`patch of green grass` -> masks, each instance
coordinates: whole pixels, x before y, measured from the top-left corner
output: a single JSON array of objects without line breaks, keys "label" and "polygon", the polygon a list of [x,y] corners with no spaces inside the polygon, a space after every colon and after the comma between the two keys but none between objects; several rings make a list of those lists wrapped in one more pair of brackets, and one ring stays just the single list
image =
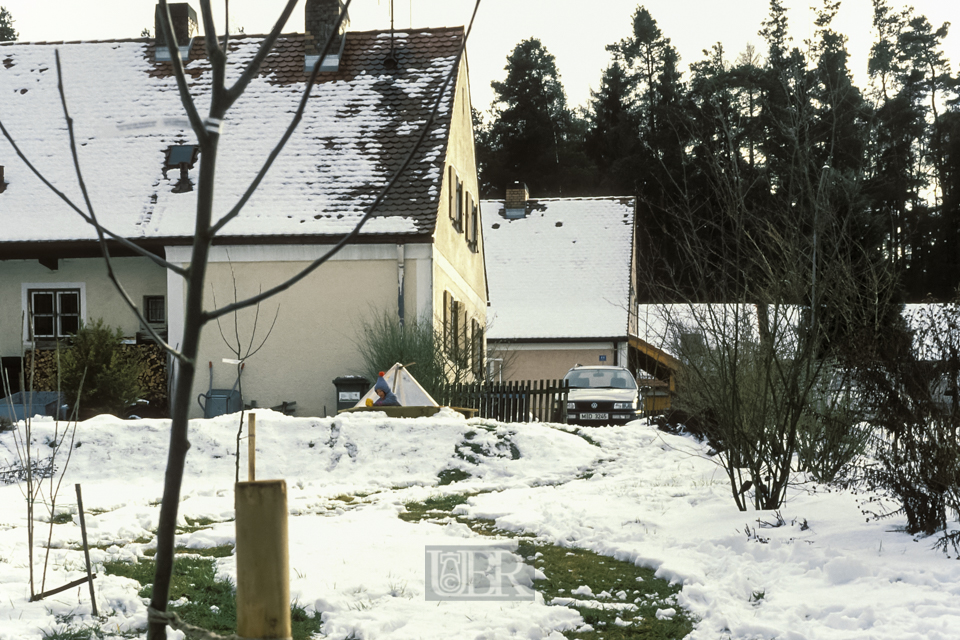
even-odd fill
[{"label": "patch of green grass", "polygon": [[[169,607],[189,623],[220,634],[234,633],[236,624],[236,610],[233,584],[228,581],[216,579],[214,561],[208,558],[180,556],[174,559],[169,598],[171,602],[185,599],[185,603]],[[152,583],[155,571],[155,560],[144,560],[135,564],[118,561],[104,563],[105,573],[132,578],[141,584],[140,597],[147,598],[152,597]]]},{"label": "patch of green grass", "polygon": [[74,626],[73,621],[76,616],[75,612],[65,613],[55,614],[56,626],[49,630],[41,630],[42,638],[46,640],[91,640],[95,637],[99,640],[106,638],[135,638],[139,635],[139,631],[134,629],[122,631],[118,628],[107,633],[96,623],[91,623]]},{"label": "patch of green grass", "polygon": [[355,496],[348,494],[339,494],[331,499],[347,503],[351,503],[355,500]]},{"label": "patch of green grass", "polygon": [[[498,530],[494,521],[456,517],[457,522],[465,524],[478,534],[513,537],[518,540],[518,554],[545,574],[546,580],[537,580],[535,587],[548,604],[555,598],[573,598],[577,600],[600,602],[601,608],[572,604],[566,605],[576,609],[593,629],[589,631],[568,631],[563,634],[572,640],[680,640],[693,630],[693,621],[685,610],[676,605],[675,597],[681,587],[655,577],[655,571],[586,550],[561,547],[539,540],[532,536]],[[406,504],[406,511],[398,515],[404,520],[414,522],[451,516],[454,508],[475,494],[454,494]],[[672,608],[678,611],[673,618],[661,620],[656,617],[656,610]],[[588,586],[594,595],[576,595],[571,592],[583,586]],[[629,625],[623,627],[615,623],[616,618]]]},{"label": "patch of green grass", "polygon": [[320,633],[322,625],[321,615],[315,613],[311,615],[298,602],[294,602],[291,607],[291,619],[292,637],[296,640],[306,640]]},{"label": "patch of green grass", "polygon": [[73,522],[73,517],[71,513],[67,512],[61,512],[54,515],[52,519],[53,524],[67,524]]},{"label": "patch of green grass", "polygon": [[[585,640],[668,639],[681,639],[692,631],[694,624],[684,610],[675,604],[675,597],[681,587],[656,578],[653,570],[581,549],[571,549],[521,538],[518,551],[528,562],[532,562],[545,573],[547,579],[536,581],[536,588],[548,603],[558,597],[599,601],[604,608],[593,608],[574,604],[566,605],[577,609],[586,622],[593,627],[593,631],[567,632],[565,637]],[[656,617],[657,609],[674,608],[677,612],[673,618],[661,620]],[[594,595],[575,595],[571,592],[582,586],[589,586]],[[620,626],[614,622],[618,618],[630,626]],[[618,605],[633,604],[637,609],[619,607]]]},{"label": "patch of green grass", "polygon": [[[175,548],[174,554],[195,555],[204,557],[217,558],[228,557],[233,554],[234,544],[226,544],[214,547],[192,549],[183,546],[179,546]],[[147,557],[154,557],[157,551],[156,548],[143,550],[143,555]]]},{"label": "patch of green grass", "polygon": [[[183,604],[171,605],[168,609],[175,612],[186,622],[223,635],[236,633],[236,609],[234,585],[230,581],[217,579],[214,558],[232,554],[233,545],[223,545],[209,549],[196,549],[184,550],[189,556],[175,556],[169,598],[171,602],[184,600]],[[140,597],[147,598],[152,597],[152,582],[155,570],[155,560],[149,559],[134,564],[120,561],[104,562],[104,573],[132,578],[141,584]],[[320,630],[321,624],[320,615],[310,615],[297,602],[291,606],[291,618],[294,640],[307,640]]]},{"label": "patch of green grass", "polygon": [[457,506],[464,503],[476,493],[470,493],[466,494],[453,494],[445,496],[440,496],[428,498],[422,502],[410,502],[405,504],[406,511],[399,514],[400,519],[410,522],[418,522],[432,516],[439,516],[450,515],[453,509]]},{"label": "patch of green grass", "polygon": [[206,517],[196,518],[185,517],[186,525],[177,527],[177,533],[180,534],[192,533],[209,527],[220,522],[229,522],[234,519],[230,519],[221,521],[214,520]]},{"label": "patch of green grass", "polygon": [[60,625],[50,630],[41,630],[43,640],[90,640],[93,638],[104,638],[103,632],[96,625],[86,625],[78,627],[72,627],[69,625]]}]

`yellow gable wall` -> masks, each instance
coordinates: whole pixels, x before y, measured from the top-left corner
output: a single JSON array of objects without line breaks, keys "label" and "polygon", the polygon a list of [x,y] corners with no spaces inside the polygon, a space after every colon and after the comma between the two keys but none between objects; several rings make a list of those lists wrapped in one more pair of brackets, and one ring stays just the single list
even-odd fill
[{"label": "yellow gable wall", "polygon": [[479,198],[469,85],[467,81],[467,63],[465,55],[459,68],[457,88],[452,117],[450,139],[448,145],[435,238],[435,251],[437,255],[434,264],[432,300],[438,323],[442,318],[444,291],[448,291],[458,300],[466,305],[467,318],[477,320],[481,326],[485,325],[487,298],[486,274],[484,270],[482,224],[478,224],[477,251],[473,252],[467,245],[465,228],[458,232],[450,216],[450,192],[455,186],[451,183],[449,167],[453,167],[460,179],[464,184],[464,192],[471,195],[479,210]]},{"label": "yellow gable wall", "polygon": [[[262,349],[247,360],[242,376],[244,401],[255,400],[260,407],[273,407],[285,401],[297,401],[297,416],[318,416],[336,414],[336,394],[332,379],[343,375],[364,373],[358,350],[362,338],[362,323],[385,311],[396,316],[398,303],[397,245],[349,245],[335,257],[289,289],[261,303],[258,318],[256,307],[238,311],[236,326],[233,313],[205,326],[202,334],[198,373],[191,397],[207,392],[209,385],[209,362],[213,364],[213,388],[230,389],[236,381],[236,366],[222,361],[238,357],[227,342],[236,347],[238,325],[242,354],[247,351],[256,318],[257,325],[254,348],[266,339]],[[268,289],[298,273],[313,258],[330,247],[297,245],[291,246],[214,247],[208,268],[204,299],[205,309],[225,306],[234,300],[234,275],[236,279],[238,297],[244,298]],[[425,270],[429,279],[430,245],[409,245],[405,247],[405,305],[408,319],[416,313],[424,292],[418,287]],[[170,260],[182,264],[179,249],[170,252]],[[191,407],[191,417],[203,415],[195,401]],[[182,317],[182,313],[171,307],[171,317]],[[172,337],[182,329],[171,325]],[[276,324],[267,336],[276,315]],[[177,279],[171,278],[172,289]]]},{"label": "yellow gable wall", "polygon": [[[125,336],[133,337],[140,328],[138,321],[107,277],[103,258],[59,259],[57,271],[53,271],[33,260],[0,260],[0,326],[0,355],[6,357],[19,356],[24,345],[22,326],[22,315],[26,310],[23,300],[24,284],[29,288],[79,288],[81,292],[81,318],[86,322],[102,318],[108,325],[121,328]],[[143,295],[166,295],[166,275],[164,270],[146,258],[128,257],[112,259],[116,274],[132,299],[142,311]]]}]

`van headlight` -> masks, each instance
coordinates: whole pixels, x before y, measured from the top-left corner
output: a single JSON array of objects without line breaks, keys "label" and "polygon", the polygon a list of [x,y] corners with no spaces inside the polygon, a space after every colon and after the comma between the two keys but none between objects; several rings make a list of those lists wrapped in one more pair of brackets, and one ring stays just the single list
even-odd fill
[{"label": "van headlight", "polygon": [[567,405],[567,410],[574,410],[576,407],[576,403],[574,402],[568,402]]},{"label": "van headlight", "polygon": [[631,410],[636,408],[636,402],[614,402],[614,410],[624,410],[629,409]]}]

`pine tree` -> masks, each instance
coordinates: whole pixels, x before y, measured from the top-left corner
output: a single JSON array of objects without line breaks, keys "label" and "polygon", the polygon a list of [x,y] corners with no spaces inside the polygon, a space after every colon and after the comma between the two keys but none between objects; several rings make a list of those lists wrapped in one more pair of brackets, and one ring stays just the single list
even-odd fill
[{"label": "pine tree", "polygon": [[18,39],[19,34],[13,27],[14,20],[6,7],[0,6],[0,41],[14,41]]},{"label": "pine tree", "polygon": [[623,66],[619,61],[614,61],[603,73],[598,91],[591,92],[590,110],[587,116],[589,124],[585,142],[585,150],[597,167],[599,182],[598,189],[601,194],[614,195],[634,194],[637,190],[639,171],[637,157],[641,150],[638,115],[631,102],[631,86]]},{"label": "pine tree", "polygon": [[903,275],[903,285],[910,301],[919,301],[930,295],[940,299],[949,297],[958,284],[958,273],[943,267],[954,262],[950,241],[956,222],[948,211],[947,191],[953,171],[945,165],[952,142],[938,138],[949,133],[952,123],[942,123],[941,106],[943,99],[950,95],[954,81],[949,74],[949,64],[942,52],[942,42],[947,34],[947,23],[935,30],[924,16],[916,16],[910,8],[894,14],[885,0],[874,0],[874,26],[878,39],[872,48],[869,68],[876,90],[878,103],[872,139],[872,162],[867,184],[872,206],[887,219],[887,254]]},{"label": "pine tree", "polygon": [[501,193],[507,184],[518,180],[526,184],[536,196],[563,195],[565,166],[568,151],[566,143],[572,127],[572,118],[566,104],[566,99],[554,58],[535,37],[519,43],[507,59],[505,80],[491,82],[496,97],[491,109],[493,120],[489,128],[478,139],[478,155],[482,184],[489,185],[493,193]]}]

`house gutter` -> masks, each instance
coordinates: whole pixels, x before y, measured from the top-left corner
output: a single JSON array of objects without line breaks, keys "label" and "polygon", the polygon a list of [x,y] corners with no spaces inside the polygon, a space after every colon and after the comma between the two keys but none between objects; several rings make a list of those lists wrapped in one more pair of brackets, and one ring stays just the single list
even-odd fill
[{"label": "house gutter", "polygon": [[405,244],[397,244],[397,258],[398,280],[398,307],[399,325],[402,329],[404,326],[405,316],[404,295],[405,291],[404,286],[405,264]]}]

